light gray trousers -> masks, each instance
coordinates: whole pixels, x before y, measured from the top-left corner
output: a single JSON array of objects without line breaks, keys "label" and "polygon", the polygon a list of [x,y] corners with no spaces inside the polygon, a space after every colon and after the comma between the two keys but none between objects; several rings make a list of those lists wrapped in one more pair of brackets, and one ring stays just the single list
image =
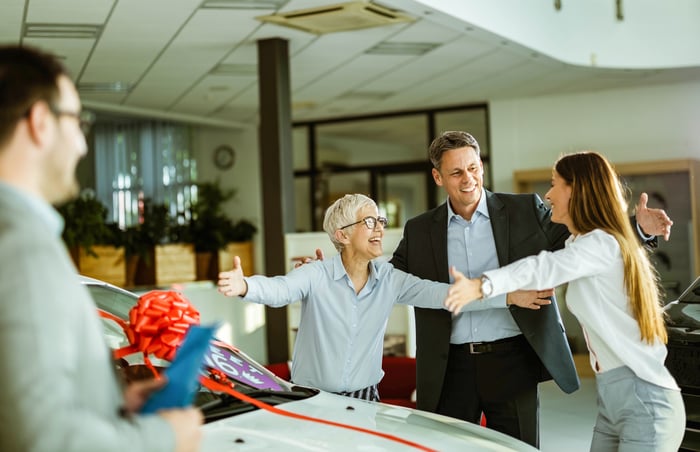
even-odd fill
[{"label": "light gray trousers", "polygon": [[683,438],[686,421],[683,401],[680,392],[655,385],[639,378],[627,367],[621,367],[596,375],[598,412],[590,451],[596,452],[614,452],[677,451]]}]

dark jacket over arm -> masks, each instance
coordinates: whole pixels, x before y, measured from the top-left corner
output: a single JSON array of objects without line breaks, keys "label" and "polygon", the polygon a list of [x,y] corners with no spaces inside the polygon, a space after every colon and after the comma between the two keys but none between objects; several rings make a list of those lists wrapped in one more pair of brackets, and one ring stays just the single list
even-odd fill
[{"label": "dark jacket over arm", "polygon": [[[549,210],[537,195],[520,195],[493,193],[486,191],[487,203],[500,266],[544,250],[553,250],[562,248],[569,233],[565,226],[551,223]],[[539,367],[540,381],[553,378],[562,390],[568,393],[575,391],[580,385],[557,305],[553,303],[538,310],[528,310],[513,306],[509,307],[510,313],[540,360],[533,364]],[[447,255],[447,205],[442,205],[408,221],[404,229],[404,235],[395,252],[391,261],[395,267],[426,279],[444,282],[449,282]],[[416,308],[417,372],[417,386],[418,408],[435,412],[439,400],[447,362],[451,331],[451,314],[447,311]]]}]

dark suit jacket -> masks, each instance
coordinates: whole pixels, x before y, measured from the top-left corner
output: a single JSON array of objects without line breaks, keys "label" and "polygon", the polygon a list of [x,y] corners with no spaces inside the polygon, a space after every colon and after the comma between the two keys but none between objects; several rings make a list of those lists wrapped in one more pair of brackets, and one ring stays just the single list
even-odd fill
[{"label": "dark suit jacket", "polygon": [[[503,194],[485,191],[499,263],[502,266],[524,257],[532,255],[544,250],[555,250],[563,247],[566,239],[570,234],[565,226],[550,222],[551,213],[538,195]],[[513,306],[509,307],[511,314],[539,359],[533,366],[539,370],[538,381],[553,379],[564,392],[570,393],[578,389],[580,384],[557,306],[555,302],[538,310],[523,309]],[[395,267],[425,279],[444,282],[449,282],[447,254],[447,205],[443,204],[410,220],[405,225],[403,237],[396,250],[391,261]],[[447,363],[451,331],[451,315],[448,311],[415,308],[417,352],[417,404],[419,409],[435,412],[439,401]]]}]

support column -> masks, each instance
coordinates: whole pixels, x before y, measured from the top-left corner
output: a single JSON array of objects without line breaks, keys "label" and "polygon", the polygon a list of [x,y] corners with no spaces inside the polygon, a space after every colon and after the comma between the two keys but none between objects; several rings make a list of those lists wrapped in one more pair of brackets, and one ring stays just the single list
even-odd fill
[{"label": "support column", "polygon": [[[258,72],[260,115],[259,137],[264,226],[265,260],[265,274],[269,276],[283,275],[287,273],[287,262],[285,262],[285,251],[284,233],[294,232],[295,217],[294,212],[294,200],[291,119],[291,101],[288,50],[288,41],[278,38],[258,40]],[[266,336],[268,359],[269,363],[284,362],[289,359],[289,351],[287,312],[287,308],[266,308]]]}]

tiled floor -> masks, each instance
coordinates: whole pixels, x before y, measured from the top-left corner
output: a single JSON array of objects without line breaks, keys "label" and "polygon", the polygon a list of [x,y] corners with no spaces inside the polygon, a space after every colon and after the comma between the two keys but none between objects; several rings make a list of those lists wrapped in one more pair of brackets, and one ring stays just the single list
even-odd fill
[{"label": "tiled floor", "polygon": [[597,410],[596,405],[596,399],[595,378],[581,378],[581,389],[571,394],[565,394],[551,381],[540,384],[540,393],[541,413],[540,417],[541,429],[541,451],[546,452],[589,452],[590,443]]}]

